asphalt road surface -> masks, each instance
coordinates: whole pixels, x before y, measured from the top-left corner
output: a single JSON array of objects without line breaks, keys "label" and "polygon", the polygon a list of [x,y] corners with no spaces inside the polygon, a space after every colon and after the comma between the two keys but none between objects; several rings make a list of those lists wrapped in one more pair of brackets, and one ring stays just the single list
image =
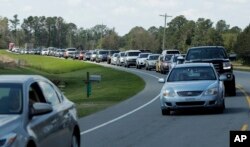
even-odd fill
[{"label": "asphalt road surface", "polygon": [[132,68],[128,69],[116,67],[113,67],[131,72],[138,75],[144,79],[146,83],[145,89],[133,97],[107,109],[86,117],[80,119],[79,123],[81,127],[81,146],[84,147],[159,147],[163,146],[170,147],[229,147],[229,136],[230,130],[249,130],[250,122],[249,116],[250,98],[248,92],[250,96],[250,73],[235,71],[237,88],[237,94],[233,97],[226,97],[226,110],[221,114],[216,114],[212,112],[204,111],[199,111],[177,112],[169,116],[162,116],[160,108],[159,95],[161,88],[163,84],[158,83],[158,78],[167,76],[159,74],[154,71],[139,70]]}]

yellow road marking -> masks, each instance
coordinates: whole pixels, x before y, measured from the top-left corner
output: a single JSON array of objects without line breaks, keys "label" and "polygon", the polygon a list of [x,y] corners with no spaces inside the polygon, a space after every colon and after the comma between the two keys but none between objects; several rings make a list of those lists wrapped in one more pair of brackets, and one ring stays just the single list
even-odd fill
[{"label": "yellow road marking", "polygon": [[246,131],[248,129],[248,125],[246,124],[244,124],[241,129],[241,131]]},{"label": "yellow road marking", "polygon": [[238,84],[235,86],[244,94],[246,99],[248,103],[249,109],[250,107],[250,96],[248,96],[247,92],[242,88],[244,87]]},{"label": "yellow road marking", "polygon": [[[244,90],[242,85],[237,84],[236,87],[244,94],[246,99],[248,103],[249,109],[250,107],[250,98],[246,91]],[[241,131],[246,131],[248,129],[248,125],[246,124],[245,124],[241,127]]]}]

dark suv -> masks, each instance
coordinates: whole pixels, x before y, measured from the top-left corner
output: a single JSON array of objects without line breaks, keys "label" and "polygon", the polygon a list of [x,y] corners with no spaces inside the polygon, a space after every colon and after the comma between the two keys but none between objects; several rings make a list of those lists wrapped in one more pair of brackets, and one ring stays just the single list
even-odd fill
[{"label": "dark suv", "polygon": [[228,80],[224,81],[225,89],[226,93],[231,96],[235,96],[236,94],[235,81],[235,77],[233,73],[233,68],[232,64],[231,64],[224,47],[220,46],[201,46],[197,47],[193,47],[188,49],[185,60],[185,63],[200,62],[212,63],[219,74],[225,74]]}]

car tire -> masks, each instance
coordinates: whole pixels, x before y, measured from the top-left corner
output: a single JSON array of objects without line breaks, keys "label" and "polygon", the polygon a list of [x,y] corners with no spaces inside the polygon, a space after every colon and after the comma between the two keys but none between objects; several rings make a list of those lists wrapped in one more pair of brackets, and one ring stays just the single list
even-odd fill
[{"label": "car tire", "polygon": [[231,81],[229,85],[230,85],[230,91],[229,92],[230,96],[236,96],[236,92],[235,81],[235,76],[233,76],[233,80]]},{"label": "car tire", "polygon": [[226,93],[230,96],[236,96],[236,92],[235,81],[235,76],[232,77],[234,78],[230,81],[225,81],[224,85],[225,83],[225,87]]},{"label": "car tire", "polygon": [[71,146],[69,147],[80,147],[79,142],[76,135],[75,136],[75,132],[72,136],[71,142]]},{"label": "car tire", "polygon": [[225,102],[223,100],[223,104],[219,107],[216,109],[216,113],[220,113],[219,114],[224,112],[225,108]]},{"label": "car tire", "polygon": [[162,115],[170,115],[170,110],[166,109],[162,109],[161,112],[162,110]]}]

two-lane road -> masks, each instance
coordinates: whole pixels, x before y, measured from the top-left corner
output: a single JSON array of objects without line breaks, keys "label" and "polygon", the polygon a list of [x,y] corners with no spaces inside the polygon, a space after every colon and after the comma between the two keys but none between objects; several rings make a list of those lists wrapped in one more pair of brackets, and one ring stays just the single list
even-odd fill
[{"label": "two-lane road", "polygon": [[235,71],[237,87],[237,96],[233,97],[226,97],[226,109],[223,114],[190,112],[186,113],[182,112],[178,112],[173,115],[167,116],[162,116],[161,114],[158,95],[163,84],[158,83],[157,78],[166,76],[152,71],[119,68],[134,73],[142,77],[146,81],[146,85],[145,89],[133,97],[121,103],[97,113],[83,118],[79,120],[82,132],[81,135],[82,146],[87,147],[153,147],[163,146],[174,147],[229,147],[229,134],[230,130],[247,130],[250,125],[248,91],[250,94],[250,73]]}]

